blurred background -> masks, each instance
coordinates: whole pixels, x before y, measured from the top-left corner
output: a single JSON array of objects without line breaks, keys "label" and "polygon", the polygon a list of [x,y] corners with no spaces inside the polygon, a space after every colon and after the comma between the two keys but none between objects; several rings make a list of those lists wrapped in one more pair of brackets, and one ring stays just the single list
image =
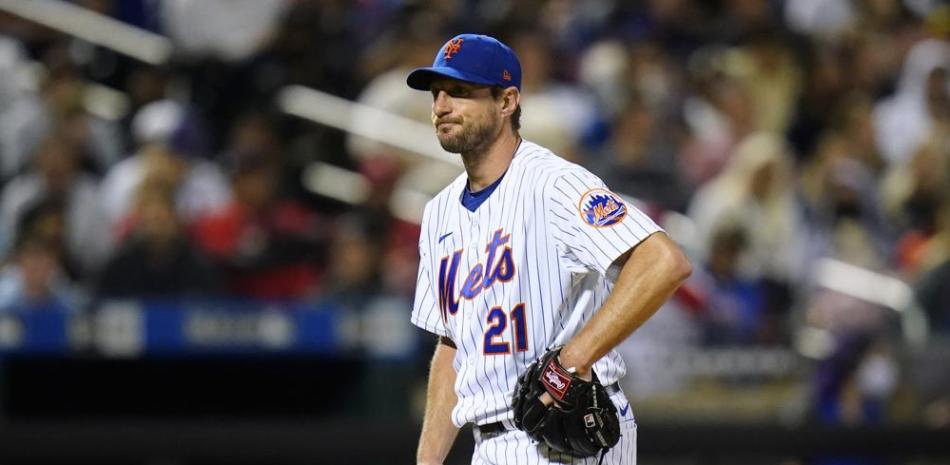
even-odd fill
[{"label": "blurred background", "polygon": [[[429,124],[430,96],[405,87],[407,70],[428,64],[446,39],[460,32],[492,33],[514,47],[524,66],[522,135],[595,172],[666,228],[692,257],[695,274],[663,309],[621,347],[630,370],[623,384],[638,417],[640,462],[662,464],[950,464],[950,6],[940,0],[432,0],[0,0],[0,460],[4,463],[162,464],[412,463],[424,401],[426,367],[435,339],[408,324],[416,273],[418,225],[424,203],[462,170],[456,156],[441,152]],[[449,463],[469,463],[472,435],[463,429]]]}]

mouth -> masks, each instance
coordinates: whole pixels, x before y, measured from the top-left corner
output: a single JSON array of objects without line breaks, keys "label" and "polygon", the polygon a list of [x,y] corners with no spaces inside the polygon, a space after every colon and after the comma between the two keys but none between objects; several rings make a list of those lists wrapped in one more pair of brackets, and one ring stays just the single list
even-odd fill
[{"label": "mouth", "polygon": [[442,130],[442,128],[446,128],[452,126],[452,125],[456,125],[460,124],[458,122],[450,121],[441,121],[436,123],[436,128],[440,130]]}]

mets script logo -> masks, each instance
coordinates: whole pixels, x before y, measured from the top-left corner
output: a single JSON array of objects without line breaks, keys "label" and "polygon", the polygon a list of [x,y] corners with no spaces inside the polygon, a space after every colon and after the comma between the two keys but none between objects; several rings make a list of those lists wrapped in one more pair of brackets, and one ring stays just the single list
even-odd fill
[{"label": "mets script logo", "polygon": [[596,188],[589,191],[582,196],[578,206],[579,212],[583,220],[588,224],[595,227],[602,227],[611,226],[616,224],[623,220],[627,213],[627,209],[623,201],[615,194],[605,189],[600,188]]},{"label": "mets script logo", "polygon": [[459,291],[455,290],[462,259],[465,249],[455,250],[451,257],[447,256],[441,258],[439,268],[438,284],[439,290],[439,302],[443,321],[447,321],[449,315],[454,316],[458,311],[461,299],[473,300],[483,291],[491,287],[497,282],[508,282],[512,280],[515,273],[515,266],[512,249],[509,245],[510,234],[503,234],[502,228],[494,231],[492,237],[484,250],[487,255],[484,262],[480,262],[471,267]]},{"label": "mets script logo", "polygon": [[447,60],[451,59],[453,56],[459,52],[462,44],[463,40],[462,38],[456,38],[447,42],[444,47],[444,58]]}]

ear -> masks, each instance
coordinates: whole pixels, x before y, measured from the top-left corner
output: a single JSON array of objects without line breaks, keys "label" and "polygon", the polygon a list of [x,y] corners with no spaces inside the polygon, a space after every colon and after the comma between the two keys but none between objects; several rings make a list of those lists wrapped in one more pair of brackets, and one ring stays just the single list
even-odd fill
[{"label": "ear", "polygon": [[502,104],[501,111],[502,116],[510,116],[513,114],[520,103],[520,92],[516,87],[513,86],[506,88],[502,91],[501,100]]}]

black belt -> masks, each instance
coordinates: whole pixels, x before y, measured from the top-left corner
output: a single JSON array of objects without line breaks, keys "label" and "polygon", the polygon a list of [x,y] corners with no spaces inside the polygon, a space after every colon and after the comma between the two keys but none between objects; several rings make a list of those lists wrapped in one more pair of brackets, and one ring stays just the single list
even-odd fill
[{"label": "black belt", "polygon": [[[486,435],[503,432],[508,430],[508,428],[502,421],[495,422],[476,426],[481,435]],[[620,386],[618,382],[608,385],[606,388],[608,395],[612,395],[620,391]]]}]

